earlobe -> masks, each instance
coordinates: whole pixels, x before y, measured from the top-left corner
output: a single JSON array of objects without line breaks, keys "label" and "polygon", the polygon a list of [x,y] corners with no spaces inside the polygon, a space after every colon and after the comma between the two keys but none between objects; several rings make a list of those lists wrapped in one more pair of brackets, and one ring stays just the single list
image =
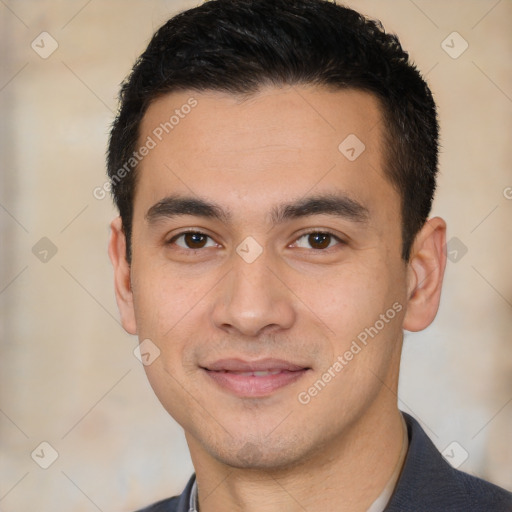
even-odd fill
[{"label": "earlobe", "polygon": [[114,279],[116,299],[121,318],[121,322],[124,329],[131,334],[136,334],[137,330],[136,325],[130,277],[130,265],[126,258],[126,238],[123,230],[121,217],[118,217],[111,222],[111,230],[108,248],[108,253],[114,269]]},{"label": "earlobe", "polygon": [[428,220],[418,234],[413,245],[410,260],[408,264],[408,299],[407,308],[403,328],[410,331],[419,331],[424,329],[433,322],[438,310],[446,261],[446,251],[445,247],[446,235],[446,224],[443,219],[437,217]]}]

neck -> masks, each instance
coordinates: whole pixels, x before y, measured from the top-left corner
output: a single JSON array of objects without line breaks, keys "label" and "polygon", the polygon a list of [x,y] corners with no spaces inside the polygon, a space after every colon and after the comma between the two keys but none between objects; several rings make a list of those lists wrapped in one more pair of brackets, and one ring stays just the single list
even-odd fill
[{"label": "neck", "polygon": [[240,469],[227,466],[205,454],[196,442],[187,436],[195,469],[199,493],[199,507],[201,512],[211,512],[219,510],[276,512],[286,510],[291,512],[320,511],[366,512],[382,492],[391,478],[399,462],[403,444],[403,419],[395,406],[384,411],[378,408],[369,410],[346,429],[336,442],[325,446],[308,459],[291,468],[276,470],[263,470]]}]

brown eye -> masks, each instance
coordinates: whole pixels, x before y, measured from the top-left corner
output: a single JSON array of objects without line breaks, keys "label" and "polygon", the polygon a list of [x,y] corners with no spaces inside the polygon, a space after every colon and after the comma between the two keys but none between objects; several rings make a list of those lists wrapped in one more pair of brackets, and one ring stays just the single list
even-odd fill
[{"label": "brown eye", "polygon": [[207,237],[208,236],[197,233],[188,233],[184,235],[184,240],[187,247],[194,249],[203,248],[206,243]]},{"label": "brown eye", "polygon": [[324,250],[330,248],[338,243],[342,243],[342,241],[336,236],[328,232],[317,231],[304,234],[298,238],[295,244],[299,247],[309,249],[320,250]]},{"label": "brown eye", "polygon": [[327,233],[313,233],[308,236],[308,241],[314,249],[323,249],[327,248],[330,244],[331,240],[331,235]]},{"label": "brown eye", "polygon": [[175,243],[180,247],[184,249],[201,249],[208,246],[212,246],[212,244],[207,245],[210,238],[208,235],[198,232],[186,232],[178,235],[171,239],[169,243]]}]

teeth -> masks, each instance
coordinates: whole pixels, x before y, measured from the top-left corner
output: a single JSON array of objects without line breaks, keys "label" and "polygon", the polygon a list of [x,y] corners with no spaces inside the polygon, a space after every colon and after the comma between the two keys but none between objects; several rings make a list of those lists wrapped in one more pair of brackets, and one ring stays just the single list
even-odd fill
[{"label": "teeth", "polygon": [[271,371],[258,371],[252,373],[256,376],[258,376],[275,375],[281,373],[280,370],[275,370]]},{"label": "teeth", "polygon": [[281,370],[272,370],[268,371],[259,371],[239,372],[230,372],[233,373],[243,376],[251,376],[262,377],[270,375],[275,375],[281,373]]}]

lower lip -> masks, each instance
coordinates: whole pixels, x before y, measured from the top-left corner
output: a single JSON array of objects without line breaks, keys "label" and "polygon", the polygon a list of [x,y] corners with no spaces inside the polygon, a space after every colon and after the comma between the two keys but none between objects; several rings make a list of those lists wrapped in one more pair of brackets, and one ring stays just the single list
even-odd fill
[{"label": "lower lip", "polygon": [[234,373],[204,370],[207,375],[212,379],[221,387],[240,397],[262,397],[267,396],[280,389],[295,382],[303,376],[307,371],[307,369],[294,371],[285,371],[275,374],[270,374],[263,376],[242,375]]}]

